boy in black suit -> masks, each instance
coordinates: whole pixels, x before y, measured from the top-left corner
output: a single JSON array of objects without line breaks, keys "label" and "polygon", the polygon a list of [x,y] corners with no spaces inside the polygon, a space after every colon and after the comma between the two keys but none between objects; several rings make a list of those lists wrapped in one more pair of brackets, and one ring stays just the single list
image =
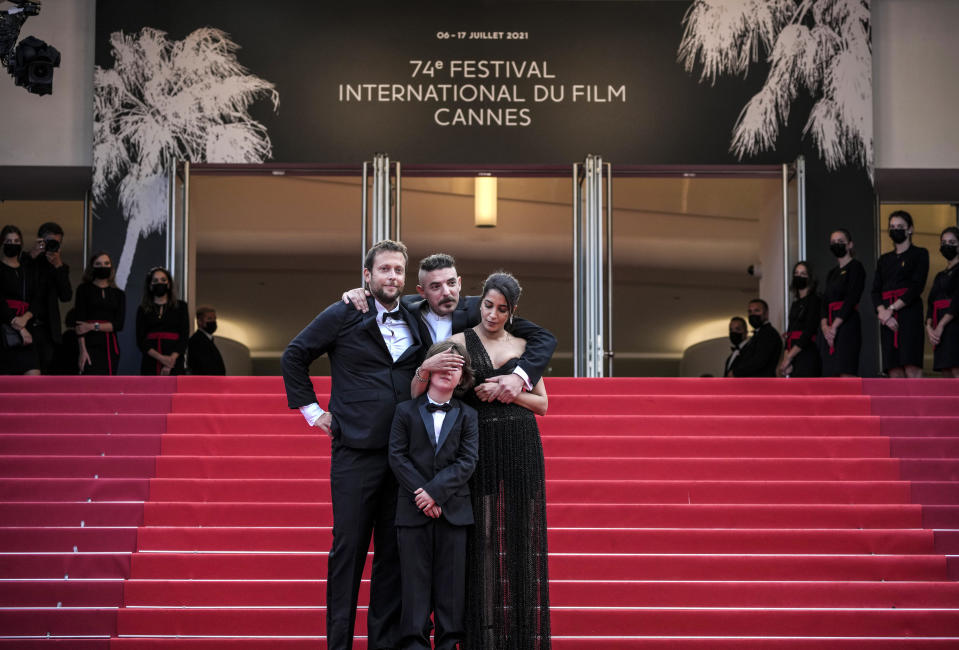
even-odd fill
[{"label": "boy in black suit", "polygon": [[389,445],[389,462],[399,484],[396,512],[396,527],[399,550],[402,591],[402,611],[400,623],[400,648],[430,649],[429,618],[432,608],[435,625],[435,648],[447,650],[455,648],[464,638],[464,628],[467,527],[474,523],[467,481],[474,471],[478,456],[478,427],[476,410],[453,397],[453,390],[470,388],[473,380],[469,356],[464,346],[446,341],[432,345],[426,358],[451,350],[465,359],[463,368],[432,372],[426,394],[397,406],[393,420]]}]

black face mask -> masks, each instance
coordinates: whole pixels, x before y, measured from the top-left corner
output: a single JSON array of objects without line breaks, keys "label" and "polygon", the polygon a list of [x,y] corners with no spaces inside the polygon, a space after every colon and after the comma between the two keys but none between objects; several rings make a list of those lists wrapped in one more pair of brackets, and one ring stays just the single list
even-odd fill
[{"label": "black face mask", "polygon": [[760,328],[763,324],[763,320],[761,316],[754,314],[748,316],[748,321],[749,325],[755,329]]},{"label": "black face mask", "polygon": [[904,229],[891,229],[889,232],[889,236],[893,242],[897,244],[902,243],[907,239],[907,231]]},{"label": "black face mask", "polygon": [[52,253],[59,252],[61,247],[61,243],[55,239],[44,239],[45,246],[45,250]]},{"label": "black face mask", "polygon": [[156,297],[162,297],[167,295],[169,291],[169,285],[162,283],[151,284],[151,293]]},{"label": "black face mask", "polygon": [[959,248],[955,245],[947,244],[942,244],[940,247],[940,252],[947,261],[952,261],[956,257],[959,252]]},{"label": "black face mask", "polygon": [[217,323],[214,319],[214,321],[210,321],[204,324],[204,329],[208,334],[213,335],[217,328]]},{"label": "black face mask", "polygon": [[744,339],[744,334],[741,332],[730,332],[729,337],[732,344],[738,346]]},{"label": "black face mask", "polygon": [[796,290],[802,290],[808,287],[808,278],[801,276],[794,276],[793,281],[793,285]]},{"label": "black face mask", "polygon": [[830,250],[835,257],[840,258],[844,257],[847,253],[847,245],[843,243],[834,243],[829,245]]},{"label": "black face mask", "polygon": [[92,274],[93,279],[107,279],[110,277],[112,269],[111,267],[93,267]]},{"label": "black face mask", "polygon": [[5,243],[3,246],[3,252],[5,256],[11,258],[15,257],[19,257],[22,250],[22,244],[13,244]]}]

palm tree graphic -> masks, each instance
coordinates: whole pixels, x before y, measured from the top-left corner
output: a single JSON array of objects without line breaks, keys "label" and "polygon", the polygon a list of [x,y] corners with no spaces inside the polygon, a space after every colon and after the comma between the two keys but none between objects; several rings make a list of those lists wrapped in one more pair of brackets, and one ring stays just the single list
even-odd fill
[{"label": "palm tree graphic", "polygon": [[858,164],[872,175],[873,163],[872,62],[870,32],[870,0],[695,0],[684,16],[685,31],[677,55],[687,72],[692,72],[698,61],[702,66],[700,82],[707,80],[714,84],[719,75],[747,74],[750,65],[763,54],[768,58],[770,70],[762,88],[743,108],[734,127],[730,149],[739,159],[772,149],[781,128],[787,121],[793,102],[803,88],[815,100],[802,134],[811,137],[827,167],[833,170],[845,165]]},{"label": "palm tree graphic", "polygon": [[115,31],[110,38],[114,65],[113,69],[95,68],[94,99],[93,197],[95,205],[103,205],[114,185],[127,230],[116,274],[117,285],[125,289],[139,240],[151,234],[163,232],[166,224],[168,183],[166,174],[180,160],[226,163],[258,163],[272,156],[272,146],[265,127],[250,117],[248,108],[257,97],[269,97],[276,112],[280,100],[273,84],[250,74],[236,59],[237,46],[224,31],[208,27],[195,30],[181,41],[170,41],[163,31],[146,27],[134,36]]}]

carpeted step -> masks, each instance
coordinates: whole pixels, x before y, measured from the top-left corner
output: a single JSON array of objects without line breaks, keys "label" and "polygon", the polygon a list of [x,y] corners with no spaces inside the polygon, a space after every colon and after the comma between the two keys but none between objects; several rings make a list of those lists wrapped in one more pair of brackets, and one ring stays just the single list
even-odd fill
[{"label": "carpeted step", "polygon": [[[549,528],[548,535],[550,552],[555,553],[764,554],[804,553],[813,550],[817,554],[896,554],[917,555],[935,552],[933,531],[876,530],[756,529],[581,528]],[[333,540],[330,526],[302,527],[260,527],[144,527],[139,529],[137,548],[139,552],[200,551],[237,552],[316,552],[329,549]],[[51,532],[42,538],[36,531],[26,531],[55,552],[63,548],[55,543],[60,537]],[[104,539],[103,550],[112,550]],[[62,539],[70,540],[65,532]]]},{"label": "carpeted step", "polygon": [[[671,378],[664,382],[662,378],[644,377],[599,378],[586,380],[568,377],[546,377],[549,393],[557,395],[580,394],[587,385],[591,393],[599,395],[671,394],[702,395],[819,395],[825,393],[832,395],[863,395],[863,380],[858,378],[806,379],[795,378],[787,381],[761,378],[710,379],[694,378]],[[207,377],[179,376],[177,380],[177,393],[263,394],[271,393],[286,397],[282,377]],[[316,393],[329,392],[330,380],[329,376],[313,376],[312,381]]]},{"label": "carpeted step", "polygon": [[953,481],[929,480],[913,480],[911,484],[911,502],[927,505],[954,505],[959,504],[959,482]]},{"label": "carpeted step", "polygon": [[[798,528],[887,528],[905,523],[911,528],[917,528],[924,508],[918,505],[774,504],[665,504],[597,503],[578,497],[581,503],[564,503],[556,499],[547,501],[547,520],[552,527],[577,527],[588,523],[591,527],[668,528]],[[277,503],[233,503],[161,502],[151,501],[142,507],[143,526],[328,526],[332,524],[332,505],[328,502]],[[64,512],[63,519],[73,516],[76,524],[75,516]],[[41,512],[46,504],[37,504]],[[0,503],[0,513],[6,512]]]},{"label": "carpeted step", "polygon": [[26,553],[105,552],[109,553],[136,550],[138,527],[0,527],[0,553],[12,553],[17,552]]},{"label": "carpeted step", "polygon": [[[895,480],[908,477],[900,474],[899,463],[913,462],[887,458],[699,458],[691,457],[669,458],[599,458],[559,457],[551,456],[546,459],[546,474],[549,479],[627,479],[639,476],[647,479],[746,480]],[[156,478],[252,478],[287,477],[320,478],[329,476],[329,457],[245,457],[161,456],[156,458]],[[70,459],[63,457],[18,457],[16,463],[6,462],[0,456],[0,475],[10,476],[15,470],[20,476],[42,475],[46,472],[62,475],[90,475],[95,473],[105,477],[143,476],[153,459],[129,457]]]},{"label": "carpeted step", "polygon": [[54,410],[58,412],[131,414],[157,414],[170,412],[173,397],[168,394],[125,394],[106,392],[102,393],[62,393],[20,394],[14,399],[4,399],[0,405],[0,412],[5,414],[18,413],[44,414]]},{"label": "carpeted step", "polygon": [[[178,377],[109,376],[91,376],[75,377],[51,376],[0,376],[0,394],[8,393],[17,395],[30,394],[84,393],[99,394],[106,393],[129,394],[170,394],[176,392]],[[280,392],[282,392],[282,378],[276,377],[280,382]]]},{"label": "carpeted step", "polygon": [[104,455],[141,456],[150,455],[155,456],[161,454],[161,434],[99,434],[46,433],[42,434],[0,434],[0,455]]},{"label": "carpeted step", "polygon": [[[959,617],[956,610],[912,610],[856,609],[828,610],[719,608],[715,609],[648,609],[608,608],[564,610],[557,606],[552,622],[553,632],[558,636],[575,634],[604,636],[665,635],[680,630],[689,635],[706,636],[836,636],[867,635],[882,637],[898,634],[903,628],[918,636],[959,637]],[[292,636],[323,635],[325,607],[296,609],[126,608],[119,611],[117,618],[117,632],[122,635],[164,634],[183,635],[252,635],[263,634]],[[365,628],[365,607],[356,609],[359,628]]]},{"label": "carpeted step", "polygon": [[21,579],[71,579],[76,580],[99,579],[121,579],[130,577],[131,553],[103,553],[72,552],[68,553],[0,553],[0,579],[6,580]]},{"label": "carpeted step", "polygon": [[49,412],[42,415],[19,413],[5,413],[1,410],[5,433],[37,433],[42,434],[67,432],[85,434],[130,433],[136,434],[165,433],[167,426],[167,414],[122,414],[82,412],[78,413],[56,412]]},{"label": "carpeted step", "polygon": [[[869,397],[852,395],[768,395],[761,399],[745,400],[723,395],[661,395],[634,394],[625,399],[619,395],[568,394],[550,402],[550,413],[557,415],[599,413],[637,415],[668,415],[679,413],[694,415],[796,415],[871,415],[875,407]],[[257,414],[281,415],[290,413],[286,401],[275,394],[246,394],[240,401],[233,395],[199,394],[178,394],[173,396],[171,412],[179,414]],[[319,404],[328,404],[329,394],[317,394]],[[929,405],[938,404],[937,400],[946,400],[950,398],[912,398],[916,400],[930,400]],[[928,415],[938,415],[937,406],[927,406],[934,410]],[[916,405],[917,414],[923,411]]]},{"label": "carpeted step", "polygon": [[[912,503],[913,489],[908,481],[817,480],[764,481],[760,480],[574,480],[549,477],[546,486],[547,503],[553,500],[566,502],[589,501],[604,503],[812,503]],[[149,497],[152,502],[246,502],[259,501],[267,503],[302,501],[330,501],[329,479],[228,479],[162,478],[149,481]],[[20,493],[11,486],[10,492],[22,500]],[[0,478],[0,495],[4,488],[5,482]],[[33,481],[54,481],[50,479],[23,479]],[[49,488],[52,492],[57,486],[51,482]]]},{"label": "carpeted step", "polygon": [[[537,417],[543,438],[553,435],[647,435],[748,436],[752,435],[765,436],[773,432],[778,436],[879,436],[880,420],[886,419],[867,414],[842,416],[801,414],[786,418],[776,415],[694,415],[689,413],[622,415],[596,413],[585,415],[560,415],[552,412],[544,417]],[[307,426],[299,412],[289,411],[279,415],[251,414],[232,414],[218,415],[199,413],[172,413],[168,415],[168,433],[175,434],[278,435],[325,436],[320,432]],[[955,420],[947,418],[951,424],[955,425]]]},{"label": "carpeted step", "polygon": [[0,580],[0,607],[36,607],[40,608],[75,607],[117,607],[124,603],[124,582],[120,580],[60,580]]},{"label": "carpeted step", "polygon": [[54,608],[36,608],[0,609],[0,626],[3,636],[32,636],[36,637],[53,636],[108,636],[116,634],[118,607],[98,608],[91,607],[75,608]]},{"label": "carpeted step", "polygon": [[956,402],[959,394],[944,396],[918,396],[887,398],[873,398],[871,404],[873,414],[881,416],[902,416],[943,417],[956,416]]},{"label": "carpeted step", "polygon": [[[638,580],[755,580],[756,576],[775,581],[804,581],[815,580],[838,581],[947,581],[946,559],[941,555],[865,555],[841,556],[792,554],[788,555],[628,554],[564,554],[551,552],[549,559],[550,578],[558,580],[617,580],[626,578]],[[326,579],[327,552],[293,553],[173,553],[140,552],[132,555],[130,577],[137,579],[173,579],[300,580]],[[369,557],[363,575],[369,578]]]},{"label": "carpeted step", "polygon": [[[959,437],[898,437],[889,439],[891,455],[901,458],[951,459],[959,460]],[[955,433],[959,433],[958,425]],[[959,418],[956,423],[959,425]]]},{"label": "carpeted step", "polygon": [[149,478],[156,475],[156,464],[160,458],[153,456],[51,456],[25,455],[23,456],[0,456],[0,477],[10,478]]},{"label": "carpeted step", "polygon": [[936,481],[959,482],[959,459],[917,459],[901,459],[901,477],[906,480],[921,481]]},{"label": "carpeted step", "polygon": [[[553,606],[575,606],[718,607],[850,607],[883,608],[954,608],[959,601],[959,582],[853,582],[701,581],[551,580],[550,585],[550,601]],[[140,607],[298,607],[323,605],[326,595],[326,580],[255,581],[203,580],[130,580],[123,584],[125,605]],[[360,602],[368,600],[369,580],[361,582]]]},{"label": "carpeted step", "polygon": [[862,393],[876,397],[878,402],[878,397],[931,396],[948,396],[959,397],[959,383],[939,378],[901,379],[883,378],[879,379],[867,378],[862,380]]},{"label": "carpeted step", "polygon": [[83,503],[44,501],[37,502],[0,502],[0,520],[3,526],[51,526],[55,527],[74,526],[139,526],[144,524],[144,511],[142,503],[105,503],[95,502]]},{"label": "carpeted step", "polygon": [[[679,636],[667,637],[553,636],[552,647],[556,650],[731,650],[769,648],[772,641],[763,637],[738,637],[700,638]],[[113,640],[111,647],[117,650],[255,650],[321,650],[327,646],[324,637],[293,638],[273,638],[247,638],[223,639],[121,638]],[[888,638],[871,638],[857,637],[835,638],[794,637],[790,638],[776,638],[774,647],[790,650],[883,650],[918,649],[939,650],[954,647],[959,638],[902,637]],[[354,650],[367,649],[366,637],[354,636]]]},{"label": "carpeted step", "polygon": [[959,505],[922,505],[923,521],[923,527],[931,529],[955,529],[959,530]]},{"label": "carpeted step", "polygon": [[959,530],[935,530],[935,552],[951,556],[959,556]]},{"label": "carpeted step", "polygon": [[880,435],[891,437],[954,437],[959,429],[959,417],[944,417],[940,416],[926,417],[891,415],[879,416]]},{"label": "carpeted step", "polygon": [[150,479],[118,478],[46,478],[40,477],[24,478],[0,478],[0,501],[14,502],[33,501],[66,501],[87,502],[130,501],[141,502],[149,498]]}]

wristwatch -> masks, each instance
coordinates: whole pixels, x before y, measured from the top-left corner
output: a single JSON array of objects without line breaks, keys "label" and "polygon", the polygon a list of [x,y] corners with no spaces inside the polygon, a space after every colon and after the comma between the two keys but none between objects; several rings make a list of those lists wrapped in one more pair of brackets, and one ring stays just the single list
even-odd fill
[{"label": "wristwatch", "polygon": [[97,332],[101,331],[100,330],[100,324],[99,322],[95,322],[94,325],[94,330]]}]

